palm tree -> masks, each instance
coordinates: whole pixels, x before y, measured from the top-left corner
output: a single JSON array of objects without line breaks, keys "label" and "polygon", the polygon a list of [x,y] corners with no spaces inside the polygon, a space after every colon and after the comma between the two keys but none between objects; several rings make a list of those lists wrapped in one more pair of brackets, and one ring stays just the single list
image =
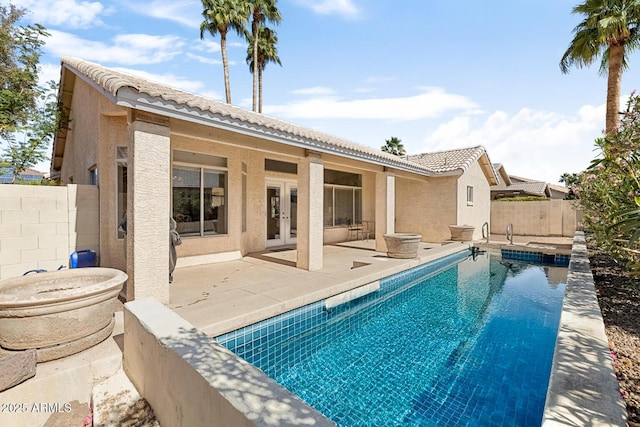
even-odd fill
[{"label": "palm tree", "polygon": [[[281,15],[276,6],[277,0],[248,0],[248,5],[250,10],[250,14],[252,18],[252,33],[253,49],[254,55],[258,53],[259,28],[261,24],[268,22],[275,24],[281,23]],[[257,111],[257,99],[258,79],[259,75],[258,68],[258,62],[254,57],[253,66],[253,111]]]},{"label": "palm tree", "polygon": [[574,6],[572,13],[584,15],[584,20],[577,25],[574,30],[574,37],[560,62],[560,67],[563,73],[568,73],[570,67],[574,65],[580,68],[591,65],[597,57],[602,57],[600,68],[600,73],[608,76],[606,111],[606,134],[616,133],[618,126],[618,117],[620,109],[620,92],[622,71],[627,68],[626,56],[638,47],[640,42],[638,26],[640,22],[640,2],[636,0],[586,0],[581,4]]},{"label": "palm tree", "polygon": [[384,141],[387,143],[381,147],[381,150],[388,153],[398,156],[405,156],[406,152],[401,140],[396,137],[392,137],[389,139]]},{"label": "palm tree", "polygon": [[[276,63],[281,66],[282,65],[276,47],[278,40],[276,33],[276,31],[260,25],[259,31],[258,50],[257,60],[258,62],[258,112],[262,114],[263,95],[263,71],[267,63]],[[254,46],[253,39],[250,35],[247,51],[246,61],[249,66],[252,73],[254,72]]]},{"label": "palm tree", "polygon": [[249,12],[247,4],[236,0],[202,0],[203,10],[202,15],[204,19],[200,26],[200,38],[204,39],[205,32],[209,32],[213,37],[220,33],[222,59],[223,63],[226,102],[231,104],[231,96],[229,76],[229,71],[226,47],[226,40],[228,32],[232,28],[238,35],[246,37],[246,31],[244,26],[248,19]]}]

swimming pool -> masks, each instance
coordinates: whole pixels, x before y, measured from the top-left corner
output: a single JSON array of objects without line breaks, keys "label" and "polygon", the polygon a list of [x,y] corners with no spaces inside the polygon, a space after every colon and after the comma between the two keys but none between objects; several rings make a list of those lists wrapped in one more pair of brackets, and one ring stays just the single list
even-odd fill
[{"label": "swimming pool", "polygon": [[566,268],[532,265],[483,254],[471,258],[466,251],[381,280],[379,290],[328,310],[322,301],[219,337],[219,342],[260,369],[341,426],[396,425],[539,426],[541,422],[566,279]]}]

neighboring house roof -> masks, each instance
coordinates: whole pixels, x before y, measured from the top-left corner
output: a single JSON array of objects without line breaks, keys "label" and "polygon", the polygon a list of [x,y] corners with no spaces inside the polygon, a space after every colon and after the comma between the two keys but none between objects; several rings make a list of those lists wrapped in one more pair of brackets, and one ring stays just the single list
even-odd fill
[{"label": "neighboring house roof", "polygon": [[517,192],[524,193],[528,195],[544,197],[549,197],[550,195],[547,183],[541,182],[530,181],[528,182],[518,182],[511,185],[506,188],[506,191],[513,192]]},{"label": "neighboring house roof", "polygon": [[503,172],[509,179],[509,183],[506,187],[497,189],[492,189],[492,193],[499,196],[499,197],[510,196],[514,194],[535,196],[558,199],[559,198],[563,198],[569,194],[569,189],[563,186],[551,184],[533,179],[511,175],[507,175],[503,165],[497,162],[494,166],[500,173],[502,177]]},{"label": "neighboring house roof", "polygon": [[506,171],[503,164],[501,163],[493,163],[494,168],[497,172],[503,183],[507,186],[512,184],[511,178]]},{"label": "neighboring house roof", "polygon": [[510,175],[510,177],[513,183],[526,182],[540,182],[534,179],[526,178],[513,175]]},{"label": "neighboring house roof", "polygon": [[464,173],[474,162],[479,161],[486,176],[491,185],[496,185],[499,181],[498,176],[491,163],[485,148],[482,145],[473,147],[412,155],[408,156],[408,160],[415,162],[424,166],[435,173],[441,175],[445,175],[453,173]]},{"label": "neighboring house roof", "polygon": [[[26,169],[25,171],[18,175],[17,179],[21,182],[40,182],[43,178],[45,174],[42,172],[31,169]],[[10,184],[13,180],[14,175],[12,168],[0,168],[0,184]]]},{"label": "neighboring house roof", "polygon": [[569,188],[563,186],[551,184],[549,184],[549,186],[550,190],[565,194],[565,195],[569,194],[570,190]]},{"label": "neighboring house roof", "polygon": [[[79,77],[109,98],[115,104],[186,121],[224,129],[322,153],[329,153],[429,176],[435,172],[423,165],[415,163],[394,155],[308,128],[293,124],[261,114],[179,90],[163,84],[152,82],[143,78],[130,75],[93,63],[72,57],[63,57],[60,90],[62,103],[70,103],[69,91],[73,88],[64,85],[65,69]],[[61,131],[54,142],[51,170],[52,174],[60,170],[66,141],[66,132]]]}]

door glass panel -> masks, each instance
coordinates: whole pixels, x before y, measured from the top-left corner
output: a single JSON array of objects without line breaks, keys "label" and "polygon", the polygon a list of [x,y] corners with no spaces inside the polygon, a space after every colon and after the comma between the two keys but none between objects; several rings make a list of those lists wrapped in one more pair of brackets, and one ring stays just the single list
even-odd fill
[{"label": "door glass panel", "polygon": [[297,188],[292,187],[290,190],[290,229],[289,238],[297,238]]},{"label": "door glass panel", "polygon": [[280,239],[280,187],[267,187],[267,240]]}]

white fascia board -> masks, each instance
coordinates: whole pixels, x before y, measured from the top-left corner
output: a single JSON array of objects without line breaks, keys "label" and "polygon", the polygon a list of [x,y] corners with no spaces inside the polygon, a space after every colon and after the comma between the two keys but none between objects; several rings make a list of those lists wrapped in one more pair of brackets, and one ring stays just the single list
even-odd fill
[{"label": "white fascia board", "polygon": [[122,106],[211,127],[214,127],[245,135],[273,141],[278,143],[324,153],[336,154],[350,159],[368,162],[431,177],[433,173],[417,165],[413,166],[377,158],[371,155],[330,144],[251,123],[246,122],[209,111],[204,111],[198,108],[192,108],[186,105],[164,100],[141,93],[129,88],[121,88],[118,92],[116,104]]}]

